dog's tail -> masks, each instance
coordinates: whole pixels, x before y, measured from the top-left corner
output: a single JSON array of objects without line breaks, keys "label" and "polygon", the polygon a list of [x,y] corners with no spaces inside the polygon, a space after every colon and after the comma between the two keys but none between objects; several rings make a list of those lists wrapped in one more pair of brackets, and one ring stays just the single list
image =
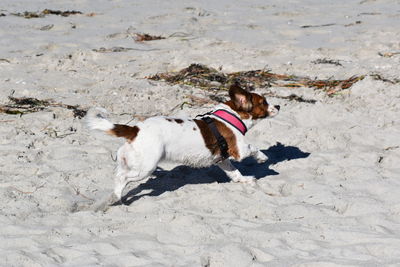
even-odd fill
[{"label": "dog's tail", "polygon": [[101,108],[95,108],[89,110],[86,117],[86,121],[88,126],[91,130],[99,130],[104,131],[109,134],[119,137],[124,137],[131,143],[136,137],[140,129],[136,126],[132,126],[117,124],[112,123],[108,118],[108,113],[105,109]]}]

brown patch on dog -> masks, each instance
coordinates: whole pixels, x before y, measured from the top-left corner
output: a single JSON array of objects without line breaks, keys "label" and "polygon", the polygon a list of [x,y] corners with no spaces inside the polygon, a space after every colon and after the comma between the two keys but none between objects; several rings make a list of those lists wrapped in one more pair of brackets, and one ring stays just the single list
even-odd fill
[{"label": "brown patch on dog", "polygon": [[242,119],[250,119],[248,118],[255,119],[264,118],[269,116],[268,109],[268,104],[265,97],[259,95],[255,93],[248,92],[242,88],[240,86],[238,83],[234,83],[234,84],[230,86],[229,91],[230,100],[224,103],[237,112]]},{"label": "brown patch on dog", "polygon": [[251,118],[250,117],[250,114],[248,112],[237,110],[237,109],[233,101],[231,100],[228,101],[224,103],[224,104],[228,105],[231,109],[237,112],[239,116],[242,120],[247,119]]},{"label": "brown patch on dog", "polygon": [[252,97],[251,97],[253,105],[252,104],[252,108],[249,113],[252,115],[252,119],[255,119],[264,118],[268,116],[268,104],[265,98],[264,97],[254,93],[251,93]]},{"label": "brown patch on dog", "polygon": [[184,122],[182,119],[174,119],[176,123],[181,124]]},{"label": "brown patch on dog", "polygon": [[[237,146],[236,137],[231,129],[229,128],[223,123],[217,120],[213,119],[216,126],[221,135],[225,138],[228,145],[228,154],[237,160],[240,158],[239,152]],[[220,155],[221,153],[219,146],[215,137],[209,128],[206,122],[202,120],[194,120],[200,130],[204,140],[206,146],[210,151],[214,155]]]},{"label": "brown patch on dog", "polygon": [[259,95],[255,93],[248,93],[251,95],[250,99],[251,103],[251,107],[249,111],[244,111],[242,108],[237,106],[233,100],[230,100],[224,103],[225,104],[229,106],[232,110],[236,111],[242,120],[251,118],[252,119],[266,118],[269,115],[268,110],[268,104],[265,98],[265,97]]},{"label": "brown patch on dog", "polygon": [[139,127],[135,126],[131,126],[118,124],[114,124],[114,128],[108,131],[109,134],[114,135],[118,137],[122,137],[126,138],[129,143],[133,141],[136,137],[140,129]]},{"label": "brown patch on dog", "polygon": [[240,87],[239,83],[235,83],[229,87],[229,95],[236,109],[234,110],[249,112],[252,108],[252,94],[248,92],[244,89]]}]

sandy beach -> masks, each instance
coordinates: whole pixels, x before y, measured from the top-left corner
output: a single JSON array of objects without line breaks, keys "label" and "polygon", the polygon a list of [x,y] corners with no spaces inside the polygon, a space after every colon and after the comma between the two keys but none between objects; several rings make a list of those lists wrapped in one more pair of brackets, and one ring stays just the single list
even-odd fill
[{"label": "sandy beach", "polygon": [[[303,1],[136,1],[102,0],[97,1],[3,0],[0,9],[0,233],[0,266],[302,266],[400,266],[400,3],[394,0],[324,1],[311,0]],[[319,80],[343,80],[352,77],[363,77],[348,88],[333,91],[305,86],[295,87],[274,85],[255,88],[255,92],[269,95],[268,102],[282,107],[278,116],[261,122],[247,133],[247,141],[259,147],[270,159],[263,165],[250,158],[234,164],[244,175],[256,175],[257,185],[232,183],[218,167],[195,169],[175,163],[162,163],[149,179],[126,189],[126,205],[113,206],[104,213],[92,210],[93,204],[109,195],[113,188],[116,152],[124,140],[87,130],[83,111],[93,107],[107,108],[114,122],[131,125],[147,116],[164,115],[193,117],[211,110],[215,103],[210,97],[227,98],[227,92],[146,79],[153,74],[179,71],[194,62],[227,73],[264,69],[282,75],[294,75]],[[27,98],[41,100],[47,107],[20,113],[4,112],[18,100]],[[164,37],[160,40],[138,41],[138,33]],[[292,94],[311,103],[288,98]]]}]

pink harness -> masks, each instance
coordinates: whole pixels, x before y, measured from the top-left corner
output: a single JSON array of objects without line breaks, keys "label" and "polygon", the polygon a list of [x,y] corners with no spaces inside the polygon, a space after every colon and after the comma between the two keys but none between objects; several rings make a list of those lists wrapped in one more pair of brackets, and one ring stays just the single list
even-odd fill
[{"label": "pink harness", "polygon": [[215,111],[211,114],[223,120],[231,125],[241,132],[243,136],[247,132],[247,128],[243,121],[235,115],[226,110],[220,109],[219,109]]}]

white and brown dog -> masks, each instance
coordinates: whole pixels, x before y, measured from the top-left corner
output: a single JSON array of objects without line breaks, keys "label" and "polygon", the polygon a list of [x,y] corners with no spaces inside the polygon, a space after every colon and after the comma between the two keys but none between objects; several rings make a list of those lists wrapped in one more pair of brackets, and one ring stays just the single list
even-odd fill
[{"label": "white and brown dog", "polygon": [[117,160],[118,162],[114,192],[110,201],[120,201],[124,189],[129,182],[137,182],[151,175],[160,161],[165,160],[175,161],[187,165],[195,167],[204,167],[216,164],[222,169],[233,182],[253,183],[256,179],[252,176],[243,176],[231,163],[229,158],[239,161],[247,157],[252,156],[260,163],[267,161],[267,157],[254,146],[245,142],[243,134],[262,118],[277,116],[280,106],[269,105],[264,97],[254,93],[249,93],[236,84],[231,86],[229,92],[230,100],[217,106],[214,111],[208,115],[217,130],[226,139],[228,156],[220,157],[224,154],[214,133],[206,121],[201,119],[186,119],[161,116],[149,118],[133,126],[114,124],[106,119],[106,110],[97,108],[88,113],[87,120],[90,129],[101,130],[118,137],[123,137],[128,141],[118,149]]}]

